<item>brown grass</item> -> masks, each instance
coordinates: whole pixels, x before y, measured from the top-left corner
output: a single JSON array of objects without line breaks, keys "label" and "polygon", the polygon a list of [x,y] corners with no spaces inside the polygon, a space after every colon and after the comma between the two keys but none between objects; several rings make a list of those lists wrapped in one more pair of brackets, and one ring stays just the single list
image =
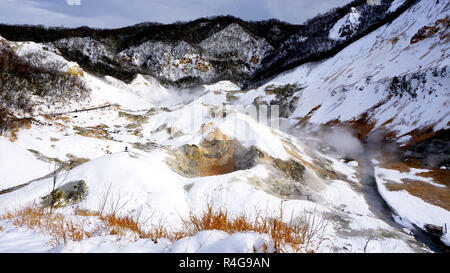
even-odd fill
[{"label": "brown grass", "polygon": [[408,163],[414,164],[417,162],[413,161],[409,162],[404,161],[406,162],[396,161],[398,162],[389,162],[381,164],[380,163],[380,167],[393,170],[396,170],[402,173],[409,173],[411,168],[416,168],[414,167],[418,165],[411,165]]},{"label": "brown grass", "polygon": [[390,191],[397,191],[406,190],[410,194],[414,196],[418,197],[425,201],[429,203],[443,208],[450,211],[450,188],[441,188],[437,187],[425,182],[416,180],[406,179],[402,179],[402,183],[389,182],[385,184],[387,189]]},{"label": "brown grass", "polygon": [[[183,221],[185,229],[182,233],[185,235],[191,236],[201,231],[210,230],[218,230],[226,232],[230,234],[236,232],[256,232],[262,234],[269,234],[273,241],[273,246],[276,252],[285,252],[290,247],[297,252],[312,252],[316,250],[325,239],[323,235],[323,231],[327,222],[323,219],[317,221],[315,213],[304,221],[300,221],[294,222],[292,215],[289,223],[282,222],[283,216],[282,206],[280,206],[280,213],[276,218],[263,217],[258,213],[252,221],[244,216],[239,216],[231,217],[227,211],[220,210],[213,210],[211,205],[208,204],[207,209],[199,217],[191,213],[188,219]],[[313,242],[316,243],[313,249]]]},{"label": "brown grass", "polygon": [[405,146],[406,147],[408,147],[421,142],[432,138],[435,137],[438,132],[439,131],[434,131],[434,126],[435,124],[432,125],[424,128],[420,128],[412,130],[411,132],[407,133],[411,138]]},{"label": "brown grass", "polygon": [[62,243],[66,243],[68,241],[80,241],[86,238],[92,237],[92,233],[85,230],[84,224],[76,224],[61,213],[54,213],[52,214],[48,211],[35,205],[11,211],[0,217],[0,219],[7,220],[11,220],[14,225],[39,230],[51,236],[50,245],[56,246]]},{"label": "brown grass", "polygon": [[73,127],[73,129],[77,131],[76,134],[87,137],[97,138],[100,139],[111,140],[112,138],[109,134],[107,130],[104,128],[107,128],[100,125],[93,127],[89,127],[85,128],[77,126]]},{"label": "brown grass", "polygon": [[9,134],[8,138],[11,142],[15,142],[17,139],[17,134],[19,130],[23,128],[29,129],[33,126],[31,125],[32,119],[30,118],[16,118],[15,116],[8,114],[2,113],[1,108],[0,111],[0,135],[5,134],[6,137],[8,132],[9,132]]},{"label": "brown grass", "polygon": [[426,178],[432,178],[433,182],[439,184],[444,185],[450,188],[450,170],[444,170],[439,168],[441,167],[436,167],[432,169],[428,169],[420,160],[420,159],[414,158],[401,161],[397,161],[387,162],[379,165],[383,168],[396,170],[402,173],[406,173],[410,172],[411,168],[420,169],[425,170],[416,174],[418,176]]},{"label": "brown grass", "polygon": [[16,128],[12,130],[11,130],[9,139],[11,142],[15,142],[17,139],[17,132],[20,131]]},{"label": "brown grass", "polygon": [[173,231],[161,225],[153,226],[149,229],[142,228],[144,223],[130,216],[119,216],[115,214],[102,215],[98,212],[77,209],[76,216],[95,217],[102,223],[90,227],[89,231],[84,223],[75,223],[66,216],[60,213],[52,213],[36,205],[24,208],[11,211],[0,216],[0,220],[10,220],[14,225],[38,230],[51,236],[50,245],[56,246],[69,241],[80,241],[94,236],[111,235],[129,238],[128,234],[134,234],[138,238],[152,239],[155,243],[160,237],[175,241],[188,236],[193,236],[200,231],[213,230],[220,230],[230,234],[236,232],[256,232],[262,234],[269,234],[273,241],[273,246],[276,252],[294,251],[299,252],[314,252],[325,239],[323,233],[327,223],[323,218],[319,219],[315,213],[301,221],[294,221],[292,215],[290,222],[286,223],[282,221],[283,217],[282,205],[280,205],[280,214],[274,218],[264,217],[258,213],[253,221],[244,216],[231,217],[226,210],[213,210],[212,206],[208,205],[206,210],[201,215],[190,214],[187,219],[182,219],[183,226],[181,230]]},{"label": "brown grass", "polygon": [[423,177],[428,178],[432,178],[433,180],[433,182],[450,187],[450,170],[443,170],[438,167],[433,168],[433,169],[426,172],[423,172],[417,173],[417,175]]},{"label": "brown grass", "polygon": [[49,114],[42,114],[42,117],[47,120],[49,121],[53,121],[53,116]]},{"label": "brown grass", "polygon": [[119,217],[115,215],[107,215],[105,216],[100,216],[100,220],[110,229],[110,234],[113,235],[124,235],[124,231],[128,230],[138,234],[143,234],[143,233],[139,225],[135,220],[130,217],[127,216],[123,217]]},{"label": "brown grass", "polygon": [[55,120],[60,120],[66,122],[70,122],[70,118],[66,116],[59,116],[55,117]]},{"label": "brown grass", "polygon": [[81,209],[80,209],[75,212],[75,215],[80,216],[100,216],[100,214],[98,212],[89,210]]},{"label": "brown grass", "polygon": [[308,114],[303,117],[299,119],[297,124],[296,127],[300,127],[306,125],[309,121],[313,114],[313,113],[319,109],[320,109],[321,105],[318,105],[316,106],[308,112]]},{"label": "brown grass", "polygon": [[376,124],[376,121],[370,121],[369,117],[367,113],[363,113],[358,119],[350,120],[352,121],[348,122],[351,126],[353,128],[358,132],[358,135],[361,140],[364,140],[367,135],[372,131]]}]

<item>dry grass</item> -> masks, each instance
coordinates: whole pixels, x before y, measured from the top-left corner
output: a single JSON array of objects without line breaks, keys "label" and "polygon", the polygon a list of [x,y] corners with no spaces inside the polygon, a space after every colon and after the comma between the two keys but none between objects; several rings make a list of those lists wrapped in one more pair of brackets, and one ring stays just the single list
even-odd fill
[{"label": "dry grass", "polygon": [[105,216],[100,216],[100,220],[108,227],[110,235],[114,235],[125,236],[127,231],[130,231],[140,235],[139,237],[145,237],[142,235],[146,234],[141,230],[140,226],[137,221],[136,221],[132,218],[127,216],[123,217],[119,217],[115,215],[107,215]]},{"label": "dry grass", "polygon": [[100,214],[98,212],[89,210],[82,209],[78,209],[75,213],[75,215],[80,216],[100,216]]},{"label": "dry grass", "polygon": [[388,162],[380,164],[380,167],[393,170],[396,170],[402,173],[409,173],[411,170],[411,168],[418,168],[419,166],[420,165],[416,165],[420,162],[417,160],[413,160],[415,161],[408,161],[400,162],[402,161]]},{"label": "dry grass", "polygon": [[66,122],[70,122],[70,120],[71,122],[70,117],[66,116],[59,116],[55,117],[55,120],[60,120]]},{"label": "dry grass", "polygon": [[[32,126],[31,121],[32,123],[32,118],[18,118],[11,114],[4,112],[0,109],[0,135],[5,135],[11,142],[15,142],[17,139],[17,134],[19,130],[23,128],[30,129]],[[8,137],[8,133],[9,131],[9,135]]]},{"label": "dry grass", "polygon": [[268,234],[272,238],[274,251],[282,253],[288,251],[303,252],[314,252],[326,238],[324,236],[324,229],[327,223],[324,218],[320,218],[314,213],[301,221],[294,221],[292,215],[289,223],[283,222],[283,214],[282,205],[280,205],[280,214],[273,218],[257,214],[253,220],[243,216],[231,217],[228,212],[221,209],[213,210],[212,206],[208,205],[206,210],[199,215],[191,213],[186,219],[182,219],[183,228],[175,231],[161,225],[152,226],[148,229],[144,229],[146,221],[141,221],[131,216],[119,216],[115,214],[109,214],[103,215],[98,212],[83,210],[76,210],[76,216],[93,217],[99,220],[94,224],[87,225],[85,221],[73,222],[70,217],[61,213],[52,213],[36,205],[33,205],[25,208],[12,211],[0,216],[0,220],[10,220],[14,225],[38,230],[51,236],[50,245],[55,246],[72,241],[80,241],[94,236],[113,235],[130,239],[137,238],[152,239],[155,243],[159,239],[165,238],[173,242],[182,238],[195,235],[199,232],[209,230],[219,230],[231,234],[237,232],[256,232],[262,234]]},{"label": "dry grass", "polygon": [[39,207],[36,204],[25,208],[19,209],[9,212],[2,216],[0,216],[0,219],[5,220],[11,220],[14,225],[22,227],[26,227],[32,229],[36,229],[51,236],[50,245],[56,246],[62,243],[66,243],[68,241],[80,241],[86,238],[92,237],[92,233],[85,230],[85,224],[76,224],[69,219],[64,215],[60,213],[55,213],[51,214],[49,211]]},{"label": "dry grass", "polygon": [[113,138],[108,134],[110,133],[106,130],[107,126],[102,124],[94,127],[89,127],[85,128],[77,126],[73,127],[73,129],[77,131],[76,134],[87,137],[97,138],[100,139],[110,140]]},{"label": "dry grass", "polygon": [[303,252],[314,252],[326,238],[324,236],[324,232],[327,222],[324,218],[320,218],[314,213],[301,221],[295,221],[291,216],[290,223],[282,222],[283,214],[281,205],[278,217],[272,218],[258,214],[252,220],[244,216],[230,216],[228,212],[221,209],[215,211],[210,204],[206,210],[199,215],[191,213],[187,219],[182,219],[183,224],[183,228],[180,230],[173,231],[161,225],[155,226],[148,230],[144,230],[139,222],[128,216],[118,216],[114,214],[100,217],[110,235],[116,235],[121,237],[125,237],[131,232],[135,234],[140,238],[152,239],[155,243],[159,239],[163,238],[175,241],[185,237],[192,236],[202,231],[215,230],[223,231],[230,234],[237,232],[255,232],[261,234],[268,234],[272,238],[274,251],[282,253],[288,251]]},{"label": "dry grass", "polygon": [[432,178],[433,182],[450,187],[450,171],[446,169],[445,170],[438,168],[440,167],[436,167],[426,172],[421,172],[416,175],[427,178]]},{"label": "dry grass", "polygon": [[415,174],[418,176],[432,179],[433,183],[439,184],[446,187],[439,187],[423,181],[410,179],[405,178],[401,179],[402,183],[398,183],[387,180],[386,187],[389,191],[398,191],[405,190],[410,194],[423,200],[431,204],[450,210],[450,203],[449,174],[449,170],[442,170],[438,167],[431,169],[427,169],[419,159],[415,158],[402,161],[392,161],[380,164],[380,167],[392,170],[396,170],[402,173],[407,173],[411,172],[411,169],[419,169],[424,170]]},{"label": "dry grass", "polygon": [[386,188],[390,191],[398,191],[405,190],[412,195],[420,198],[426,202],[443,208],[450,211],[450,188],[441,188],[422,181],[416,180],[407,179],[403,178],[401,183],[389,182],[385,184]]},{"label": "dry grass", "polygon": [[434,131],[434,127],[435,123],[433,125],[422,128],[415,129],[408,133],[406,134],[411,137],[407,144],[404,146],[407,147],[412,146],[423,141],[433,138],[440,132],[438,131]]},{"label": "dry grass", "polygon": [[410,172],[412,168],[417,169],[422,169],[423,171],[416,174],[418,176],[426,178],[432,178],[433,182],[439,184],[449,187],[450,183],[449,174],[450,174],[449,170],[444,169],[440,169],[440,167],[435,167],[431,169],[427,168],[420,160],[421,159],[414,158],[401,161],[393,161],[384,163],[379,165],[383,168],[389,169],[396,170],[402,173],[406,173]]},{"label": "dry grass", "polygon": [[348,122],[350,124],[351,128],[355,129],[358,133],[358,136],[360,140],[364,140],[367,135],[372,131],[376,124],[376,121],[371,121],[368,114],[367,113],[363,113],[360,117],[354,119]]},{"label": "dry grass", "polygon": [[283,214],[282,206],[280,206],[280,214],[274,218],[263,216],[259,213],[251,220],[244,216],[239,216],[231,217],[226,210],[213,210],[212,206],[208,204],[207,209],[199,217],[191,213],[188,219],[183,221],[184,225],[183,235],[191,236],[201,231],[210,230],[219,230],[231,234],[235,232],[256,232],[262,234],[269,234],[273,241],[273,246],[276,252],[285,252],[290,249],[296,252],[314,252],[325,239],[323,232],[327,222],[323,218],[317,219],[315,213],[302,221],[294,221],[292,215],[289,223],[282,222]]},{"label": "dry grass", "polygon": [[313,108],[313,109],[308,112],[308,114],[303,117],[299,119],[297,124],[296,127],[301,127],[306,125],[307,124],[314,113],[316,111],[319,109],[320,109],[321,105],[317,105],[317,106]]}]

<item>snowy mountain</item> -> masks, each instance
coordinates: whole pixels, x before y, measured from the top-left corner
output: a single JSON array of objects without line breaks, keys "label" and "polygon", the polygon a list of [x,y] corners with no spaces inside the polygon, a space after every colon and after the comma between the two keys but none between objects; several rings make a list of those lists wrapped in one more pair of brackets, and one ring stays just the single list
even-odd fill
[{"label": "snowy mountain", "polygon": [[[356,0],[343,7],[334,9],[325,14],[314,17],[302,25],[293,25],[275,20],[252,22],[247,22],[231,16],[223,16],[204,18],[189,22],[166,25],[155,23],[145,23],[119,29],[94,29],[83,27],[74,29],[54,28],[42,28],[35,26],[20,26],[0,25],[0,33],[6,39],[16,41],[32,41],[46,44],[49,49],[80,65],[86,71],[100,75],[108,75],[129,82],[138,74],[147,74],[151,75],[166,85],[175,85],[181,87],[191,87],[209,84],[222,80],[231,80],[243,88],[256,87],[281,72],[307,62],[321,60],[332,56],[349,44],[384,24],[388,24],[417,0],[409,0],[402,3],[391,0],[382,0],[379,5],[371,5],[365,0]],[[343,35],[336,39],[328,35],[336,31]]]},{"label": "snowy mountain", "polygon": [[333,39],[337,40],[341,39],[345,39],[349,36],[351,37],[353,34],[357,32],[360,22],[360,15],[356,8],[352,7],[350,12],[336,23],[330,31],[330,38]]},{"label": "snowy mountain", "polygon": [[29,26],[0,26],[0,133],[0,252],[387,252],[440,252],[448,249],[450,236],[446,229],[450,223],[449,158],[450,93],[449,58],[449,4],[445,1],[395,1],[370,6],[366,1],[356,1],[297,26],[275,21],[247,22],[231,17],[218,17],[171,25],[143,24],[117,30],[69,29],[50,29],[28,32]]}]

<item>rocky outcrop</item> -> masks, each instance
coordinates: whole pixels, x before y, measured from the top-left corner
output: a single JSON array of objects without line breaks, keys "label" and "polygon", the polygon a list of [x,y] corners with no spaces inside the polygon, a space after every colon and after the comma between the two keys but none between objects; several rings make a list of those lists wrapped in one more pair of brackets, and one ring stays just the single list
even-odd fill
[{"label": "rocky outcrop", "polygon": [[170,158],[166,161],[169,166],[183,176],[192,177],[216,175],[230,173],[239,170],[248,169],[254,166],[257,160],[263,154],[255,147],[248,149],[242,146],[237,140],[229,139],[218,129],[212,132],[202,141],[200,145],[184,145],[172,151],[171,154],[173,158]]},{"label": "rocky outcrop", "polygon": [[[434,68],[427,70],[419,72],[407,74],[400,76],[394,76],[391,80],[390,85],[388,89],[389,94],[396,96],[401,96],[408,95],[412,98],[416,98],[420,94],[426,94],[431,95],[435,92],[436,86],[436,82],[446,81],[444,80],[448,78],[448,68],[449,67],[445,66],[441,68]],[[432,83],[428,83],[429,80]]]},{"label": "rocky outcrop", "polygon": [[[255,87],[273,76],[306,62],[323,60],[332,56],[360,37],[393,20],[417,1],[408,0],[393,12],[387,12],[393,0],[382,0],[379,5],[370,5],[365,1],[355,0],[345,6],[337,8],[309,20],[304,25],[293,25],[275,20],[248,22],[229,16],[203,18],[190,22],[165,25],[153,23],[141,24],[119,29],[92,29],[84,27],[74,29],[54,28],[43,29],[32,26],[18,26],[0,25],[0,34],[8,40],[32,41],[46,43],[49,49],[60,53],[67,59],[78,63],[83,69],[101,75],[109,75],[129,82],[138,74],[147,74],[153,76],[166,85],[185,87],[207,84],[223,80],[230,80],[244,88]],[[337,37],[330,37],[329,32],[336,32]]]},{"label": "rocky outcrop", "polygon": [[78,203],[86,197],[87,193],[87,186],[85,181],[80,180],[78,181],[73,181],[65,184],[53,190],[50,194],[45,196],[40,199],[42,199],[41,204],[44,207],[51,207],[55,208],[64,207],[73,204]]},{"label": "rocky outcrop", "polygon": [[[166,164],[179,174],[186,177],[200,177],[226,174],[241,170],[247,170],[259,165],[264,165],[270,174],[266,179],[248,179],[252,184],[271,194],[280,195],[284,197],[297,199],[308,198],[313,191],[307,180],[312,178],[307,178],[307,169],[301,162],[293,159],[285,160],[274,158],[254,145],[249,148],[244,147],[240,142],[234,139],[229,139],[220,130],[216,128],[206,136],[202,142],[198,145],[192,144],[187,144],[170,151],[171,156],[166,159]],[[310,177],[315,170],[309,173]]]},{"label": "rocky outcrop", "polygon": [[90,37],[70,37],[61,39],[49,44],[50,46],[54,46],[57,48],[62,48],[67,50],[73,53],[77,51],[83,55],[88,57],[93,63],[101,62],[105,62],[105,60],[112,60],[116,57],[112,50],[107,48],[104,44]]},{"label": "rocky outcrop", "polygon": [[215,74],[213,66],[204,58],[200,52],[183,40],[182,40],[173,45],[157,41],[148,41],[136,47],[131,47],[123,51],[119,55],[123,61],[128,62],[145,70],[149,73],[156,75],[165,82],[174,82],[188,78],[194,78],[206,82],[210,80]]},{"label": "rocky outcrop", "polygon": [[359,28],[360,24],[360,14],[357,10],[356,8],[352,7],[350,12],[344,17],[337,22],[330,31],[330,38],[333,39],[338,40],[343,39],[347,39],[357,32]]},{"label": "rocky outcrop", "polygon": [[267,52],[273,50],[273,47],[263,38],[254,37],[242,28],[240,25],[233,23],[221,31],[214,34],[201,42],[198,46],[208,55],[210,59],[222,61],[228,61],[241,62],[248,65],[249,69],[255,68],[266,55]]}]

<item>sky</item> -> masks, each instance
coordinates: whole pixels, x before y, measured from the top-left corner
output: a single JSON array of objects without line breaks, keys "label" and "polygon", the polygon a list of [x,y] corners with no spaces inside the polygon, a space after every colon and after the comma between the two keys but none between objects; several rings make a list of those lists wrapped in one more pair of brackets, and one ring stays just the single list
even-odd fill
[{"label": "sky", "polygon": [[202,17],[220,15],[232,15],[247,20],[264,20],[274,18],[294,24],[300,24],[320,13],[324,13],[332,8],[344,5],[352,0],[0,0],[0,23],[11,24],[41,24],[47,26],[61,26],[70,27],[87,26],[101,28],[118,28],[144,22],[172,23],[178,21],[188,21]]}]

